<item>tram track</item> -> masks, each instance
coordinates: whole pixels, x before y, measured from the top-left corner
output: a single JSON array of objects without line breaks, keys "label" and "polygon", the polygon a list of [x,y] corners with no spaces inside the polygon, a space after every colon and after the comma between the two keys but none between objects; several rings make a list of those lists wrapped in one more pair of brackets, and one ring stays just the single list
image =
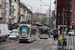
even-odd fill
[{"label": "tram track", "polygon": [[10,46],[15,46],[16,44],[16,42],[13,42],[11,45],[11,43],[6,45],[5,47],[0,47],[0,49],[2,49],[6,48]]},{"label": "tram track", "polygon": [[[15,48],[13,50],[19,50],[25,47],[27,47],[25,50],[27,49],[27,50],[29,50],[30,47],[33,45],[33,46],[39,43],[38,41],[37,43],[34,43],[35,41],[30,43],[24,43],[24,45],[22,45]],[[27,46],[28,46],[28,47]],[[29,47],[30,46],[30,47]],[[27,48],[28,48],[28,49]]]}]

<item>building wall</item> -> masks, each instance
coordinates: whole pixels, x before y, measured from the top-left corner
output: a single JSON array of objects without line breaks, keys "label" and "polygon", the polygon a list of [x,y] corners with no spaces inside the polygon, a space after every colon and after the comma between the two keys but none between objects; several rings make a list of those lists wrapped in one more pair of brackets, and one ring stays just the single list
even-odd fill
[{"label": "building wall", "polygon": [[64,9],[64,32],[65,30],[67,34],[70,29],[70,0],[58,0],[55,2],[57,2],[56,6],[57,4],[56,8],[57,6],[56,11],[56,28],[60,28],[59,27],[61,28],[59,29],[61,34],[63,33],[63,7]]},{"label": "building wall", "polygon": [[72,12],[72,20],[75,25],[75,0],[73,0],[73,4],[72,7],[73,5]]},{"label": "building wall", "polygon": [[2,2],[1,4],[2,0],[0,0],[0,16],[1,18],[1,13],[2,11],[1,12],[2,6]]},{"label": "building wall", "polygon": [[12,2],[12,5],[14,5],[14,8],[15,10],[13,14],[11,12],[13,18],[14,17],[15,17],[14,22],[15,23],[17,23],[18,17],[18,4],[16,2]]},{"label": "building wall", "polygon": [[64,23],[66,26],[66,21],[68,26],[69,26],[69,22],[70,12],[70,3],[69,2],[71,1],[67,0],[57,0],[57,12],[56,21],[56,25],[63,25],[63,6],[65,9],[64,13],[65,11],[64,18]]},{"label": "building wall", "polygon": [[9,22],[9,0],[6,0],[6,23]]},{"label": "building wall", "polygon": [[24,9],[25,8],[21,7],[21,21],[24,21]]},{"label": "building wall", "polygon": [[5,16],[6,18],[5,14],[6,16],[6,0],[0,0],[0,17],[4,18],[1,20],[0,21],[4,21],[5,23],[6,19]]}]

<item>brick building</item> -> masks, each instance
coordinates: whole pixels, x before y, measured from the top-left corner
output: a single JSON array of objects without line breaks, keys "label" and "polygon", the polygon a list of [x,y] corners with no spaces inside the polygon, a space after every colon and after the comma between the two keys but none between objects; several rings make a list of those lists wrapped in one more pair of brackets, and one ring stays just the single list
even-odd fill
[{"label": "brick building", "polygon": [[71,6],[72,11],[71,9],[72,13],[71,11],[72,21],[72,28],[75,32],[75,0],[71,0],[72,3]]},{"label": "brick building", "polygon": [[[63,23],[64,25],[64,31],[67,31],[65,32],[69,31],[70,27],[70,21],[71,23],[70,18],[70,6],[71,0],[55,0],[54,4],[55,2],[55,9],[56,21],[56,27],[59,28],[61,34],[63,31]],[[64,24],[63,21],[63,14],[64,16]],[[63,7],[64,9],[64,14],[63,11]]]}]

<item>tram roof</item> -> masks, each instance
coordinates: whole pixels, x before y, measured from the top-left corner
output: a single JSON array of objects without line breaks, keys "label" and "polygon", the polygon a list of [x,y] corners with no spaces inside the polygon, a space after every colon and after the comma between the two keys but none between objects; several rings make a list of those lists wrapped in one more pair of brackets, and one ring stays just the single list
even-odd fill
[{"label": "tram roof", "polygon": [[33,25],[29,24],[20,24],[20,26],[28,26],[29,27]]}]

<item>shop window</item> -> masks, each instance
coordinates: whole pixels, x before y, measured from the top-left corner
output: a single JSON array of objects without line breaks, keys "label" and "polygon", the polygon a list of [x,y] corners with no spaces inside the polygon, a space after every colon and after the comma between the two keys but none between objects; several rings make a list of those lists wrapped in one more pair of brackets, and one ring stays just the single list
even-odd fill
[{"label": "shop window", "polygon": [[60,16],[60,13],[58,13],[58,16]]}]

